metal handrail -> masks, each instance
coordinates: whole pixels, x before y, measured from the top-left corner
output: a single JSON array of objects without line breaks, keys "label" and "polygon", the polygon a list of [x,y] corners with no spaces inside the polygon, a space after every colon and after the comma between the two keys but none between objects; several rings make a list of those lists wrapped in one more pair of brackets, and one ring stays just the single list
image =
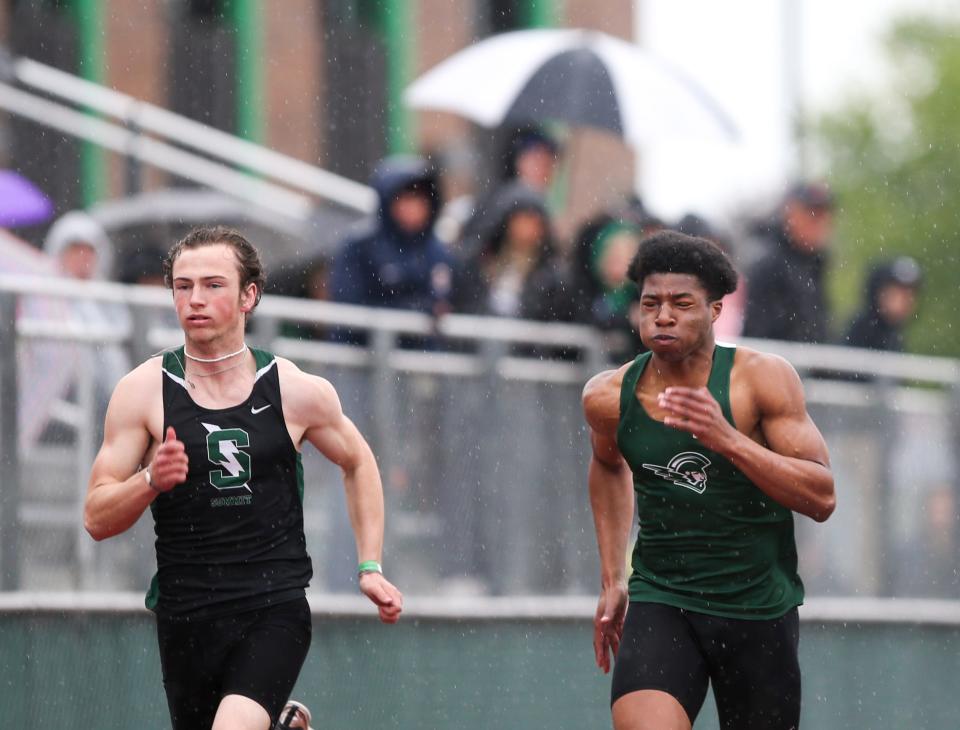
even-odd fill
[{"label": "metal handrail", "polygon": [[374,212],[376,205],[376,194],[369,187],[305,162],[235,136],[136,98],[32,60],[20,57],[11,63],[13,76],[22,84],[118,119],[131,127],[166,137],[180,145],[194,149],[270,177],[285,184],[354,210],[365,213]]},{"label": "metal handrail", "polygon": [[960,361],[951,358],[916,355],[903,353],[869,350],[869,356],[865,358],[865,350],[837,345],[804,343],[748,338],[737,338],[737,343],[783,357],[797,368],[815,371],[832,371],[844,373],[868,373],[877,377],[895,379],[905,379],[949,385],[960,384]]},{"label": "metal handrail", "polygon": [[[418,336],[441,335],[480,342],[493,341],[548,346],[564,346],[591,352],[602,349],[602,334],[589,326],[555,322],[541,322],[456,314],[438,319],[420,312],[377,308],[273,295],[265,295],[253,318],[274,318],[297,322]],[[960,385],[960,361],[948,358],[888,352],[870,351],[869,358],[864,358],[864,350],[839,346],[738,338],[738,344],[782,356],[801,371],[826,371],[842,373],[864,373],[878,377],[953,386]],[[0,274],[0,292],[74,299],[88,299],[158,308],[170,308],[170,291],[156,287],[135,286],[109,282],[87,282],[53,277]]]},{"label": "metal handrail", "polygon": [[136,158],[155,167],[219,190],[258,206],[300,222],[308,220],[314,209],[309,198],[278,185],[258,179],[229,167],[162,142],[133,132],[120,126],[17,89],[7,84],[0,83],[0,107],[35,122],[96,144],[107,149]]}]

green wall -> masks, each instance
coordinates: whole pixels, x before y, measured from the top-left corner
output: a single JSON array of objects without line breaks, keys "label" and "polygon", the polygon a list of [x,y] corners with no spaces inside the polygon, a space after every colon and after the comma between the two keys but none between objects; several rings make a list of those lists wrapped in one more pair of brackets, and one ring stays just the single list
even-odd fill
[{"label": "green wall", "polygon": [[[312,708],[318,729],[341,730],[376,728],[552,728],[608,728],[607,700],[609,680],[593,668],[589,620],[407,620],[392,628],[370,619],[317,617],[312,649],[294,696]],[[99,730],[168,727],[152,619],[149,614],[69,614],[53,613],[0,613],[0,727],[95,728]],[[955,690],[960,670],[960,629],[954,627],[804,623],[800,657],[804,673],[804,712],[802,726],[805,730],[904,728],[915,730],[956,727]],[[708,699],[696,730],[714,730],[717,726],[712,700]]]}]

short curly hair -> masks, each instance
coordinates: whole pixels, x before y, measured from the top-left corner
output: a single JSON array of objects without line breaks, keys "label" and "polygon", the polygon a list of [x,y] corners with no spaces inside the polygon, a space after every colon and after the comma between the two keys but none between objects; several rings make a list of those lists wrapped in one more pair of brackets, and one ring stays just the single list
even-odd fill
[{"label": "short curly hair", "polygon": [[665,230],[650,235],[641,242],[639,249],[630,266],[628,275],[641,291],[646,277],[658,273],[690,274],[698,278],[712,301],[718,300],[735,291],[739,277],[731,261],[719,246],[707,239],[691,236],[672,230]]}]

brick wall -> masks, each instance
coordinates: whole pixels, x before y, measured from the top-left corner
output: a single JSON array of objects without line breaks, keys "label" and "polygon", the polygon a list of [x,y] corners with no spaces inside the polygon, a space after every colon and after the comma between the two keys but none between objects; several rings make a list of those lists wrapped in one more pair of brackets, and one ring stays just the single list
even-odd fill
[{"label": "brick wall", "polygon": [[[103,0],[102,16],[104,21],[105,42],[104,59],[104,83],[115,90],[162,107],[167,107],[167,66],[170,52],[168,27],[169,21],[164,3],[139,0]],[[119,155],[109,154],[107,197],[122,196],[125,192],[125,162]],[[158,188],[166,184],[167,176],[164,172],[144,166],[142,180],[144,189]]]},{"label": "brick wall", "polygon": [[322,117],[322,106],[317,100],[321,92],[322,36],[316,1],[312,0],[284,0],[282,12],[263,11],[264,32],[263,51],[266,66],[263,71],[264,101],[265,144],[273,149],[314,164],[319,161]]}]

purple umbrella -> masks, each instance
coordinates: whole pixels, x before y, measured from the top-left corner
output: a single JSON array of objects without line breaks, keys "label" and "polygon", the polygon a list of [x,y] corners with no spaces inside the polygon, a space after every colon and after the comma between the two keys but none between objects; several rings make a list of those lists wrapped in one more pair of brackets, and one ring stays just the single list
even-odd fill
[{"label": "purple umbrella", "polygon": [[53,213],[53,204],[49,198],[31,182],[17,173],[9,170],[0,170],[0,227],[12,227],[30,225],[44,222],[50,218]]}]

